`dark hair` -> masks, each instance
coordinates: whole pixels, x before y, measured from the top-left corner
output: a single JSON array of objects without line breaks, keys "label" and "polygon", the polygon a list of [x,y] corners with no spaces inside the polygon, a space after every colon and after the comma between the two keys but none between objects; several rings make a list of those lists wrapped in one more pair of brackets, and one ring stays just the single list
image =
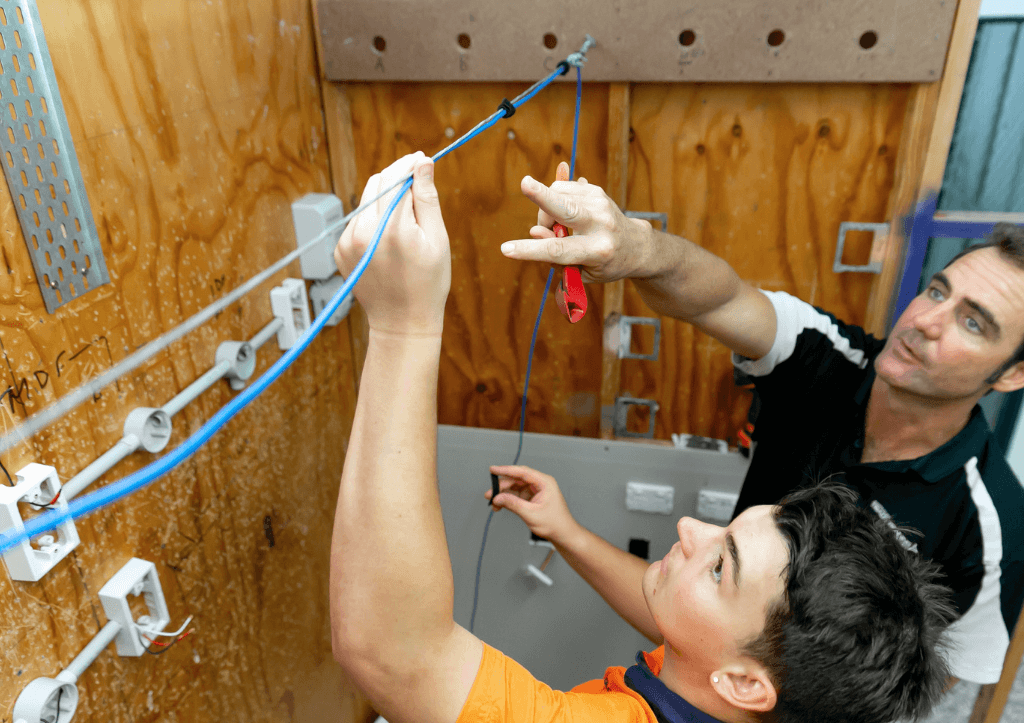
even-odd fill
[{"label": "dark hair", "polygon": [[947,588],[937,584],[938,568],[907,549],[888,521],[857,504],[857,493],[841,484],[825,483],[789,494],[773,511],[774,519],[790,550],[784,594],[770,607],[762,633],[742,650],[765,666],[777,691],[777,705],[764,719],[781,723],[872,723],[923,718],[942,695],[950,673],[944,658],[942,633],[955,616]]},{"label": "dark hair", "polygon": [[[1024,270],[1024,227],[1002,222],[996,224],[991,232],[982,243],[968,247],[956,255],[943,269],[948,267],[967,254],[986,248],[997,248],[1010,262]],[[990,376],[985,380],[987,384],[992,385],[1012,366],[1024,360],[1024,338],[1014,354]]]}]

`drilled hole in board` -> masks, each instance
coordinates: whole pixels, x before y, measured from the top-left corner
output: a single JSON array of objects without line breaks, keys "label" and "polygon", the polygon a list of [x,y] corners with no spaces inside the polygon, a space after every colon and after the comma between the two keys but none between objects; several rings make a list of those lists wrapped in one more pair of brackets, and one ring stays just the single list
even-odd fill
[{"label": "drilled hole in board", "polygon": [[867,31],[860,36],[859,43],[863,49],[870,49],[876,45],[878,38],[877,34],[873,31]]},{"label": "drilled hole in board", "polygon": [[372,45],[377,52],[382,53],[386,51],[387,44],[385,39],[381,36],[376,36],[373,38]]},{"label": "drilled hole in board", "polygon": [[546,33],[543,37],[543,43],[546,48],[550,50],[555,49],[558,43],[557,36],[553,33]]},{"label": "drilled hole in board", "polygon": [[465,49],[471,49],[471,39],[469,35],[465,33],[462,33],[457,36],[457,42],[460,48]]},{"label": "drilled hole in board", "polygon": [[26,83],[30,94],[34,94],[35,92],[34,88],[34,84],[31,77],[29,75],[26,79]]},{"label": "drilled hole in board", "polygon": [[77,239],[73,239],[73,247],[76,254],[80,254],[80,249],[79,244]]},{"label": "drilled hole in board", "polygon": [[691,46],[695,42],[696,38],[696,34],[691,30],[687,29],[680,33],[679,38],[679,44],[685,47]]},{"label": "drilled hole in board", "polygon": [[767,40],[768,44],[773,47],[778,47],[785,41],[785,33],[780,29],[775,29],[769,33]]},{"label": "drilled hole in board", "polygon": [[61,257],[62,260],[67,258],[66,257],[66,253],[63,245],[59,246],[58,247],[58,252]]},{"label": "drilled hole in board", "polygon": [[16,72],[20,72],[21,68],[20,67],[20,62],[17,55],[13,55],[12,60],[13,66]]}]

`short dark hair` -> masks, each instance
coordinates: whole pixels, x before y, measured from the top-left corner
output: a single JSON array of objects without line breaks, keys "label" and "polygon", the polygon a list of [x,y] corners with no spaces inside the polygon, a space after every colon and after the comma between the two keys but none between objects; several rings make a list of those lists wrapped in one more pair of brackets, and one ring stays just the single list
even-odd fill
[{"label": "short dark hair", "polygon": [[[1000,222],[995,225],[990,233],[982,243],[968,247],[956,255],[946,264],[945,269],[967,254],[986,248],[996,248],[1012,263],[1024,270],[1024,226],[1018,226],[1010,223]],[[1014,354],[990,376],[986,379],[986,383],[990,385],[995,383],[1003,373],[1016,364],[1024,360],[1024,339],[1022,339]]]},{"label": "short dark hair", "polygon": [[777,706],[762,719],[779,723],[872,723],[923,718],[943,694],[950,672],[944,657],[943,632],[955,616],[948,589],[937,583],[938,567],[906,548],[888,521],[857,503],[858,494],[842,484],[827,482],[789,494],[773,510],[774,519],[790,550],[784,594],[770,607],[762,633],[742,650],[765,666],[777,690]]}]

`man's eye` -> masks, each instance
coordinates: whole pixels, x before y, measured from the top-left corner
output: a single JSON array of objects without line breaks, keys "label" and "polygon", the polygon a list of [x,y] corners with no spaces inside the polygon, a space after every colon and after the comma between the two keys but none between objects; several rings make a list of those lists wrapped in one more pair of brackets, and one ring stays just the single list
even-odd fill
[{"label": "man's eye", "polygon": [[722,573],[724,562],[723,556],[719,556],[717,563],[711,570],[712,577],[716,584],[721,582]]},{"label": "man's eye", "polygon": [[965,325],[968,330],[975,333],[981,333],[982,331],[981,325],[972,317],[967,317],[965,320]]},{"label": "man's eye", "polygon": [[940,301],[943,299],[943,295],[941,291],[935,287],[930,287],[927,291],[927,296],[931,299],[936,301]]}]

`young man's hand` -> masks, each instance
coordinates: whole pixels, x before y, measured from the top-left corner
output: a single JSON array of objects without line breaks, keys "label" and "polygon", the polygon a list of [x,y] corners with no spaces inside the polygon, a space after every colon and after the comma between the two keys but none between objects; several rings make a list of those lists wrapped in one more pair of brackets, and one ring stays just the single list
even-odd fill
[{"label": "young man's hand", "polygon": [[[354,295],[365,310],[371,330],[402,335],[438,335],[442,332],[445,304],[451,283],[451,263],[449,241],[433,179],[434,164],[422,152],[401,158],[382,172],[370,178],[364,191],[361,203],[367,201],[396,180],[413,171],[414,179],[411,191],[402,198],[387,225],[373,258],[354,289]],[[376,229],[399,188],[351,220],[338,242],[333,255],[339,270],[347,278],[371,242]]]},{"label": "young man's hand", "polygon": [[[490,472],[499,475],[499,493],[491,503],[497,509],[506,508],[520,516],[533,533],[560,545],[576,527],[577,523],[570,512],[555,479],[551,476],[525,466],[490,466]],[[490,501],[492,493],[489,489],[484,496]]]},{"label": "young man's hand", "polygon": [[[524,195],[539,206],[538,225],[530,229],[531,239],[512,240],[501,245],[502,254],[512,259],[542,261],[565,266],[578,265],[582,267],[584,282],[609,282],[624,278],[652,275],[658,270],[651,265],[653,258],[652,228],[649,222],[626,217],[601,187],[589,184],[582,178],[577,181],[556,181],[549,187],[527,175],[520,184]],[[573,231],[573,235],[565,238],[555,238],[552,226],[555,220]]]}]

